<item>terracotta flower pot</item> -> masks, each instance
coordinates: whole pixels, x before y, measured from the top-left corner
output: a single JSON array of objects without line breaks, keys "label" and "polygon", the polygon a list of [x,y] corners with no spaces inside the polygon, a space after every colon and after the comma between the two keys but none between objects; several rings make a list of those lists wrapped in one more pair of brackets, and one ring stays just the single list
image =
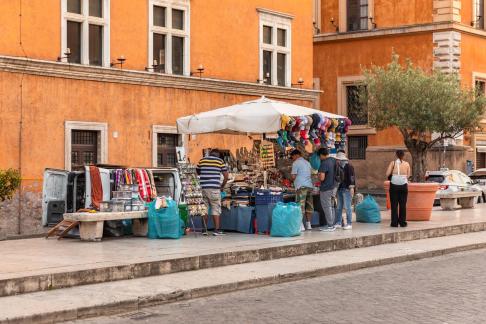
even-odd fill
[{"label": "terracotta flower pot", "polygon": [[[430,220],[434,201],[436,193],[439,187],[439,185],[435,183],[409,183],[408,186],[407,218],[407,221],[426,221]],[[387,202],[387,208],[390,209],[390,201],[389,192],[390,182],[385,180],[384,187],[386,192]]]}]

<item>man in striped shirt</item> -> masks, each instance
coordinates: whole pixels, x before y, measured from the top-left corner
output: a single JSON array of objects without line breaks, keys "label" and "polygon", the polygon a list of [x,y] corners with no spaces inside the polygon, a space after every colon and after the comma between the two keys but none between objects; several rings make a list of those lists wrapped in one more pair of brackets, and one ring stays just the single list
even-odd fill
[{"label": "man in striped shirt", "polygon": [[[211,211],[211,215],[213,218],[215,227],[214,236],[224,235],[220,228],[221,202],[221,191],[224,187],[228,179],[228,169],[224,162],[220,157],[220,151],[214,148],[207,157],[203,157],[199,162],[197,166],[197,172],[200,177],[200,182],[205,203]],[[203,234],[207,236],[207,230],[203,228]],[[207,225],[208,216],[204,216],[205,222]]]}]

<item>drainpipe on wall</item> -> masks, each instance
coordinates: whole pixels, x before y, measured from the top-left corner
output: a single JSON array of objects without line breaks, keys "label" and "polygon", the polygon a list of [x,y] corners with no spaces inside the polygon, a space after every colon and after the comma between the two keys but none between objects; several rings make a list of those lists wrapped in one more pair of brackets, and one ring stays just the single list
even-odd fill
[{"label": "drainpipe on wall", "polygon": [[[18,167],[21,180],[19,188],[18,201],[18,221],[17,234],[21,236],[21,229],[22,207],[22,154],[23,132],[23,83],[24,73],[22,72],[21,76],[19,89],[20,93],[20,107],[19,111],[20,115],[19,122],[19,144],[18,146],[19,150],[18,159],[19,157]],[[19,45],[23,53],[25,58],[27,58],[27,56],[23,46],[22,39],[22,0],[19,0]]]}]

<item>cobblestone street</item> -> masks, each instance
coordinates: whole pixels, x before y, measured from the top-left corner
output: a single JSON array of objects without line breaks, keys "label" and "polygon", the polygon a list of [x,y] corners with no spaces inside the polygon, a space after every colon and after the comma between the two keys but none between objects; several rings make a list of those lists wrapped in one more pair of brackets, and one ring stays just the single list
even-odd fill
[{"label": "cobblestone street", "polygon": [[407,263],[368,269],[349,273],[318,278],[215,296],[144,309],[139,312],[75,322],[79,324],[137,323],[266,323],[484,323],[486,318],[486,278],[483,273],[486,268],[486,250],[479,250]]}]

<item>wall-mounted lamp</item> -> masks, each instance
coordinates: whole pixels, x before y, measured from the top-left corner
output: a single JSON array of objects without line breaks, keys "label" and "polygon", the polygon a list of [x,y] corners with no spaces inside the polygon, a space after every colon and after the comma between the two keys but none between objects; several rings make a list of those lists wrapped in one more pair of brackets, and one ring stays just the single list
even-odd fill
[{"label": "wall-mounted lamp", "polygon": [[200,64],[197,69],[197,72],[191,72],[190,75],[192,76],[197,73],[198,75],[199,73],[199,78],[202,78],[202,74],[204,73],[204,66],[201,64]]},{"label": "wall-mounted lamp", "polygon": [[482,15],[478,15],[477,17],[476,15],[476,20],[472,21],[471,22],[471,27],[478,27],[478,23],[481,21],[482,17]]},{"label": "wall-mounted lamp", "polygon": [[113,62],[110,63],[110,66],[113,67],[117,65],[120,65],[120,69],[123,69],[123,65],[126,60],[126,59],[122,54],[117,60],[118,61],[117,63]]},{"label": "wall-mounted lamp", "polygon": [[318,25],[314,20],[313,25],[315,34],[320,34],[321,31],[319,27],[318,26]]},{"label": "wall-mounted lamp", "polygon": [[304,83],[304,81],[302,77],[300,77],[297,82],[298,83],[292,84],[290,85],[293,86],[299,86],[301,89]]},{"label": "wall-mounted lamp", "polygon": [[145,71],[150,71],[155,72],[159,66],[158,62],[157,60],[153,60],[153,63],[151,67],[145,67]]},{"label": "wall-mounted lamp", "polygon": [[333,17],[332,19],[331,17],[330,22],[333,27],[335,27],[335,30],[338,34],[339,30],[339,26],[335,24],[335,21]]},{"label": "wall-mounted lamp", "polygon": [[257,78],[257,83],[264,84],[269,84],[268,82],[270,78],[270,73],[268,72],[264,75],[266,76],[262,79],[264,80],[258,79]]},{"label": "wall-mounted lamp", "polygon": [[69,59],[72,53],[71,54],[70,48],[67,48],[65,54],[64,52],[64,56],[59,56],[57,59],[58,62],[60,62],[64,59],[67,59],[69,62]]},{"label": "wall-mounted lamp", "polygon": [[376,29],[377,27],[377,25],[374,21],[374,17],[370,16],[369,19],[372,26],[372,29]]}]

